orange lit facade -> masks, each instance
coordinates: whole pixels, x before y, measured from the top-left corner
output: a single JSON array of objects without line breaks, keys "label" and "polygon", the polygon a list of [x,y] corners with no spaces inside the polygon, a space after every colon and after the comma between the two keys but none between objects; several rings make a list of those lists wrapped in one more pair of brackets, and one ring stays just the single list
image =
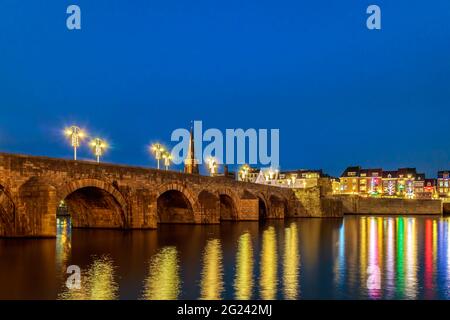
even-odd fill
[{"label": "orange lit facade", "polygon": [[449,198],[450,196],[450,170],[446,170],[448,171],[439,171],[438,173],[437,186],[437,191],[440,197],[445,198]]},{"label": "orange lit facade", "polygon": [[417,199],[431,199],[435,197],[436,193],[435,182],[431,179],[426,179],[425,174],[420,173],[414,168],[401,168],[395,171],[386,171],[380,168],[372,169],[364,169],[358,166],[348,167],[343,173],[340,178],[339,191],[340,194],[356,194],[361,196],[382,197],[404,198]]}]

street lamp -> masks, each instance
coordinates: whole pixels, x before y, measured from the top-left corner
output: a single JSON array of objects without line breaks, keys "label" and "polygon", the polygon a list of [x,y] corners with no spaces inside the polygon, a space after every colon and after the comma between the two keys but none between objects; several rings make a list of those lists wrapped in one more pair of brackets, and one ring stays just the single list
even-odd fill
[{"label": "street lamp", "polygon": [[249,173],[249,169],[250,169],[248,165],[246,164],[242,166],[240,172],[241,177],[242,181],[247,181],[247,178]]},{"label": "street lamp", "polygon": [[166,171],[169,170],[170,164],[171,164],[172,156],[169,152],[165,151],[167,152],[164,152],[163,156],[165,169]]},{"label": "street lamp", "polygon": [[165,150],[165,148],[159,143],[157,143],[152,145],[151,150],[154,154],[157,161],[157,168],[159,171],[160,167],[160,160],[162,159],[163,153]]},{"label": "street lamp", "polygon": [[81,140],[87,135],[77,126],[72,126],[66,129],[65,130],[65,135],[70,138],[71,141],[71,145],[74,149],[74,160],[77,160],[77,149],[80,145],[80,140]]},{"label": "street lamp", "polygon": [[276,175],[276,171],[273,171],[271,168],[269,171],[269,178],[270,180],[274,180]]},{"label": "street lamp", "polygon": [[292,174],[290,178],[291,183],[293,186],[294,188],[297,180],[297,174]]},{"label": "street lamp", "polygon": [[214,176],[217,172],[217,160],[215,158],[211,157],[207,159],[207,162],[208,166],[211,176]]},{"label": "street lamp", "polygon": [[94,138],[96,139],[92,140],[90,144],[92,148],[97,160],[97,163],[100,163],[100,157],[103,156],[104,152],[104,151],[107,147],[107,145],[105,141],[99,138]]}]

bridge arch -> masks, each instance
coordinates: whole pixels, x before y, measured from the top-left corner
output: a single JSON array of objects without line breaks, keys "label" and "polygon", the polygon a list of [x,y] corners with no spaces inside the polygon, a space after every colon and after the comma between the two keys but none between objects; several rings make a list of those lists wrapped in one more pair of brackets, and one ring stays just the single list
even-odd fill
[{"label": "bridge arch", "polygon": [[72,217],[72,223],[74,227],[107,228],[127,228],[129,224],[127,217],[128,207],[125,199],[121,193],[110,183],[96,179],[81,179],[69,183],[63,186],[58,193],[58,200],[64,200]]},{"label": "bridge arch", "polygon": [[231,190],[232,189],[218,189],[218,193],[220,204],[220,220],[226,220],[237,221],[239,218],[239,214],[238,210],[239,206],[239,198],[236,193]]},{"label": "bridge arch", "polygon": [[157,221],[159,224],[170,223],[196,223],[196,213],[201,211],[200,210],[199,206],[195,200],[196,198],[192,192],[187,188],[180,184],[174,183],[170,183],[159,187],[156,195],[157,203]]},{"label": "bridge arch", "polygon": [[0,181],[0,237],[14,235],[15,230],[16,206],[12,196],[6,184]]},{"label": "bridge arch", "polygon": [[200,207],[200,210],[202,218],[201,219],[203,223],[212,223],[220,218],[219,216],[220,206],[220,200],[218,194],[209,190],[203,190],[199,192],[198,199],[198,203]]},{"label": "bridge arch", "polygon": [[246,189],[244,192],[249,194],[253,196],[254,198],[258,200],[258,216],[259,220],[264,220],[268,218],[269,216],[269,207],[268,202],[266,198],[263,193],[259,192],[253,192]]},{"label": "bridge arch", "polygon": [[272,218],[284,218],[288,213],[288,200],[282,195],[276,193],[272,193],[269,198],[270,207],[269,212],[269,217]]}]

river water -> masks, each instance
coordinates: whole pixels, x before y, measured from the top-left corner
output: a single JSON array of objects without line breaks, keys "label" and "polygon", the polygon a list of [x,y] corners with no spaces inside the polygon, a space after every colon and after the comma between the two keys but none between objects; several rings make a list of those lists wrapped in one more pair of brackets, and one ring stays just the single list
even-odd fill
[{"label": "river water", "polygon": [[[303,219],[279,221],[226,223],[214,226],[162,225],[158,231],[132,231],[71,229],[69,219],[58,218],[58,239],[0,239],[0,299],[241,299],[450,299],[450,257],[449,218],[429,217],[361,217],[349,216],[342,219]],[[81,287],[69,290],[66,284],[68,279],[67,268],[72,265],[80,266],[81,274]],[[74,284],[72,276],[68,284]]]}]

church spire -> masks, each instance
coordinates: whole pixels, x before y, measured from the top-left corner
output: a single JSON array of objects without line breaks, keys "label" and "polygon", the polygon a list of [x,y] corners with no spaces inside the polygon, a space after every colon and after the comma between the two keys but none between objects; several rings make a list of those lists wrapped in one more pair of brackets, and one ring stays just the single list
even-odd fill
[{"label": "church spire", "polygon": [[199,174],[198,161],[195,157],[195,143],[194,136],[193,127],[191,124],[189,147],[187,156],[185,160],[184,172],[190,174]]}]

